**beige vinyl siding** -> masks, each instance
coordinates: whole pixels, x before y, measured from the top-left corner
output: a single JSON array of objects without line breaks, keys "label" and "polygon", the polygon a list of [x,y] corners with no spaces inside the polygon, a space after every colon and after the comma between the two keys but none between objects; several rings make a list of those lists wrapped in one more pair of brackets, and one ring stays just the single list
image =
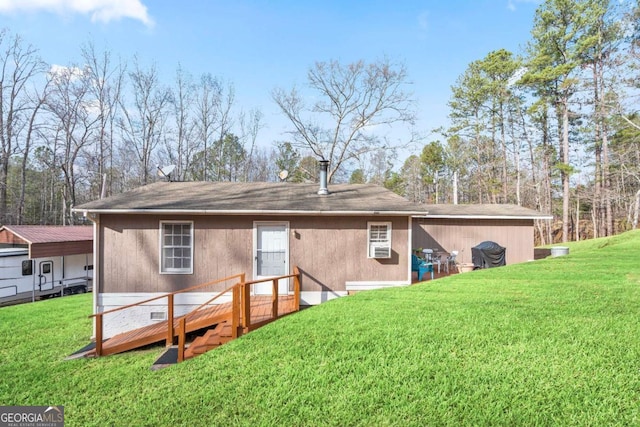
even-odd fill
[{"label": "beige vinyl siding", "polygon": [[[100,273],[101,292],[114,293],[139,292],[170,292],[244,272],[249,280],[253,277],[253,221],[288,221],[290,229],[289,243],[290,267],[297,266],[303,271],[302,291],[344,291],[346,281],[398,281],[407,280],[409,249],[407,245],[409,234],[407,217],[342,217],[218,216],[110,215],[102,214],[100,218],[100,242],[104,249],[100,254],[100,262],[103,267]],[[159,224],[161,220],[194,221],[194,265],[193,274],[160,274]],[[390,221],[392,225],[392,253],[390,259],[367,259],[367,221]],[[222,285],[211,290],[223,290]]]},{"label": "beige vinyl siding", "polygon": [[[408,280],[407,273],[410,251],[407,245],[408,240],[407,217],[384,218],[374,217],[301,217],[291,220],[291,228],[293,236],[290,242],[292,258],[291,265],[297,265],[309,276],[303,279],[303,289],[310,291],[330,290],[345,291],[345,281],[395,281]],[[390,221],[392,225],[392,252],[390,259],[373,259],[367,257],[367,221]],[[295,235],[297,231],[299,238]]]},{"label": "beige vinyl siding", "polygon": [[484,241],[493,241],[506,248],[506,264],[511,264],[528,261],[534,259],[534,237],[533,220],[521,219],[438,219],[420,218],[413,221],[412,247],[417,248],[433,248],[448,253],[455,249],[459,251],[458,261],[463,262],[471,262],[471,248]]},{"label": "beige vinyl siding", "polygon": [[[103,269],[101,275],[104,292],[171,292],[239,273],[243,271],[250,273],[252,265],[252,223],[241,217],[226,217],[216,221],[210,217],[193,217],[122,215],[102,215],[100,223],[101,229],[101,240],[105,251],[101,254]],[[161,220],[194,220],[194,268],[192,274],[160,274],[159,224]],[[216,290],[224,290],[222,285],[212,288]],[[127,257],[127,262],[123,262],[123,257]],[[234,228],[229,230],[226,226]]]}]

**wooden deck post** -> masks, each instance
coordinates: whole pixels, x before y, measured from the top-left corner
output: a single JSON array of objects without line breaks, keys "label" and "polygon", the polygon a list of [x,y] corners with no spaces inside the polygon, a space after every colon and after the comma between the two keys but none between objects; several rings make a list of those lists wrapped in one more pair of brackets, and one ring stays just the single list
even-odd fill
[{"label": "wooden deck post", "polygon": [[272,318],[276,319],[278,316],[278,281],[279,280],[276,279],[272,280],[272,314]]},{"label": "wooden deck post", "polygon": [[[246,275],[244,272],[240,274],[240,282],[238,285],[238,289],[240,294],[239,296],[240,298],[238,302],[239,304],[238,308],[239,312],[239,319],[238,327],[240,332],[244,328],[245,318],[245,312],[244,308],[245,300],[249,296],[245,295],[245,289]],[[238,333],[241,335],[241,332]]]},{"label": "wooden deck post", "polygon": [[96,326],[96,336],[95,340],[96,348],[95,346],[96,356],[99,357],[102,355],[103,327],[103,323],[102,314],[98,313],[95,318]]},{"label": "wooden deck post", "polygon": [[294,275],[295,273],[294,282],[294,309],[295,311],[299,311],[300,301],[300,290],[301,282],[300,284],[301,275],[299,270],[297,266],[295,267],[294,268]]},{"label": "wooden deck post", "polygon": [[174,294],[168,294],[168,303],[167,328],[166,347],[169,347],[173,345],[174,333]]},{"label": "wooden deck post", "polygon": [[178,347],[178,361],[179,363],[184,361],[185,344],[186,338],[186,319],[184,316],[180,318],[179,323]]},{"label": "wooden deck post", "polygon": [[234,286],[232,290],[232,338],[235,339],[240,335],[239,331],[240,327],[240,318],[241,296],[241,291],[238,286]]},{"label": "wooden deck post", "polygon": [[242,286],[242,326],[246,329],[250,328],[251,324],[250,296],[250,284],[243,281]]}]

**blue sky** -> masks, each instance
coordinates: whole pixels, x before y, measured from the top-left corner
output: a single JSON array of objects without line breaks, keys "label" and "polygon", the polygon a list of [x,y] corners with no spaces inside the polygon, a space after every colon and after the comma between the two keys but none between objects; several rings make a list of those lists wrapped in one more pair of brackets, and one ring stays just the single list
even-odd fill
[{"label": "blue sky", "polygon": [[406,65],[418,106],[418,130],[427,133],[429,129],[445,125],[450,88],[470,63],[501,47],[519,53],[529,39],[535,10],[540,2],[535,0],[325,1],[181,0],[0,0],[0,27],[21,35],[25,41],[38,48],[43,59],[51,64],[68,65],[80,62],[80,46],[91,40],[99,51],[106,49],[128,61],[137,53],[143,63],[156,62],[165,84],[171,84],[178,64],[195,76],[206,72],[232,82],[236,88],[237,105],[247,110],[257,108],[263,112],[265,128],[258,139],[265,144],[284,139],[288,126],[271,99],[270,92],[276,87],[304,86],[307,71],[314,62],[336,59],[344,63],[360,60],[372,61],[384,56]]}]

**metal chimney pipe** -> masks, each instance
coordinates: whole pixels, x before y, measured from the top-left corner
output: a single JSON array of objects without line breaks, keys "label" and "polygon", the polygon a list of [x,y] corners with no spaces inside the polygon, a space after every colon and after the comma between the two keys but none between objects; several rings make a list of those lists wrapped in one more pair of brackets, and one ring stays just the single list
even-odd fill
[{"label": "metal chimney pipe", "polygon": [[320,180],[320,187],[317,194],[322,195],[329,195],[327,180],[328,182],[328,168],[329,160],[319,160],[320,172],[319,176]]}]

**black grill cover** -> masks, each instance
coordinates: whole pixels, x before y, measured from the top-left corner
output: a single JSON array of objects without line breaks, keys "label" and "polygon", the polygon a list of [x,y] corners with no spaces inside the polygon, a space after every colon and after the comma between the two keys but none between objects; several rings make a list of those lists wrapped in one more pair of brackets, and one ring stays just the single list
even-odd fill
[{"label": "black grill cover", "polygon": [[476,268],[490,268],[507,265],[505,256],[506,248],[505,248],[494,242],[490,241],[485,241],[472,248],[472,261]]}]

